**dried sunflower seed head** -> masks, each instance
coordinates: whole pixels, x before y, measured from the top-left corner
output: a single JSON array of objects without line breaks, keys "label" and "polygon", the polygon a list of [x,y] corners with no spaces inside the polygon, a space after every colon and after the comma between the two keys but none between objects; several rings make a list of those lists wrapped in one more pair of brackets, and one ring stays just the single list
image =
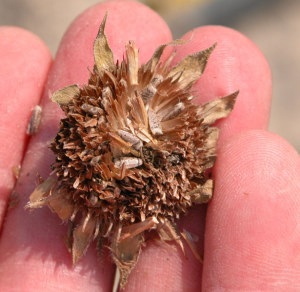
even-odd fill
[{"label": "dried sunflower seed head", "polygon": [[[181,235],[176,229],[175,220],[188,211],[192,205],[209,202],[213,191],[213,181],[206,176],[206,170],[213,166],[216,158],[216,146],[219,130],[211,126],[217,119],[224,118],[232,111],[237,93],[211,101],[201,106],[194,104],[191,88],[204,71],[208,59],[215,45],[206,50],[188,56],[175,66],[170,68],[171,58],[164,64],[159,61],[166,45],[177,45],[184,42],[180,40],[160,46],[149,61],[139,67],[138,50],[132,40],[126,46],[126,59],[120,63],[114,64],[113,55],[104,32],[106,19],[106,15],[94,43],[94,52],[95,64],[87,85],[82,86],[71,85],[55,92],[50,98],[59,105],[67,117],[61,120],[59,131],[50,147],[56,156],[56,161],[51,165],[57,179],[50,177],[39,185],[32,194],[27,207],[36,208],[48,205],[61,219],[70,221],[71,227],[70,237],[67,241],[75,264],[79,260],[93,240],[106,241],[112,252],[113,259],[120,273],[120,288],[125,286],[129,274],[136,264],[144,239],[144,234],[149,230],[156,230],[163,241],[176,241],[182,248]],[[186,231],[183,237],[189,239]]]}]

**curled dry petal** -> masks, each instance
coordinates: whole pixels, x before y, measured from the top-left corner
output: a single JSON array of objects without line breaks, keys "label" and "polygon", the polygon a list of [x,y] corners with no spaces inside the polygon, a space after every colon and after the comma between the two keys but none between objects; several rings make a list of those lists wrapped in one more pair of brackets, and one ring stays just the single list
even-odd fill
[{"label": "curled dry petal", "polygon": [[212,197],[213,191],[213,181],[214,180],[210,179],[206,181],[204,185],[201,185],[197,187],[193,190],[188,193],[188,194],[191,198],[192,201],[196,204],[201,204],[209,202]]}]

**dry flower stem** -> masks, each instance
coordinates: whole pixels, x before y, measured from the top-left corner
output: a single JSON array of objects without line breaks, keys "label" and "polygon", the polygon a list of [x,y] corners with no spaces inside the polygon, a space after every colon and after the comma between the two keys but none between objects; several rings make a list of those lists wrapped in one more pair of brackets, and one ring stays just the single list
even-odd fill
[{"label": "dry flower stem", "polygon": [[165,63],[161,63],[160,58],[166,46],[182,45],[184,41],[178,40],[159,46],[149,61],[139,67],[138,51],[133,41],[126,43],[126,58],[121,62],[114,63],[113,56],[105,34],[105,16],[94,43],[94,70],[90,74],[88,84],[81,87],[75,84],[56,91],[50,98],[63,109],[66,117],[61,121],[59,130],[50,147],[56,156],[56,160],[51,166],[57,178],[51,177],[40,183],[31,195],[27,208],[37,208],[47,206],[63,220],[70,222],[69,233],[66,243],[71,253],[74,264],[82,257],[93,240],[98,240],[99,254],[103,245],[109,246],[119,274],[120,287],[124,288],[130,273],[136,264],[148,231],[155,230],[163,242],[175,241],[184,252],[182,238],[186,239],[196,257],[200,259],[190,235],[187,231],[180,233],[177,229],[175,220],[188,211],[193,205],[206,203],[211,199],[213,191],[213,180],[207,177],[207,170],[213,166],[216,158],[216,145],[219,133],[218,128],[210,126],[217,120],[226,117],[232,110],[238,92],[219,98],[200,106],[193,103],[192,87],[204,71],[207,61],[215,46],[187,57],[174,67],[170,66],[174,53]]}]

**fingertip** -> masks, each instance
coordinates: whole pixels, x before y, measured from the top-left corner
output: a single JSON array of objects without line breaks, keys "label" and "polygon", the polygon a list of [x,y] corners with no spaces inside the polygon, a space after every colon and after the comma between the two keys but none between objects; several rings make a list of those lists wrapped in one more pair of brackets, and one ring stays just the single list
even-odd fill
[{"label": "fingertip", "polygon": [[219,154],[215,168],[215,188],[214,197],[208,209],[205,242],[205,257],[203,275],[203,284],[204,290],[218,289],[222,288],[232,290],[240,289],[245,290],[272,290],[276,287],[285,290],[289,290],[299,284],[297,272],[300,266],[299,248],[300,244],[300,230],[299,226],[300,214],[299,210],[300,202],[300,162],[299,155],[295,149],[281,137],[268,132],[255,130],[236,135],[228,140],[219,150]]},{"label": "fingertip", "polygon": [[271,95],[271,75],[269,65],[262,53],[254,43],[245,36],[239,32],[230,28],[219,26],[204,26],[191,31],[182,37],[186,39],[192,40],[178,49],[176,60],[182,59],[185,55],[205,49],[216,43],[218,44],[209,59],[204,73],[195,85],[195,90],[199,97],[198,101],[202,103],[217,97],[228,95],[238,90],[240,91],[235,105],[234,111],[228,118],[222,122],[222,138],[227,137],[243,130],[256,129],[265,129],[268,123]]},{"label": "fingertip", "polygon": [[[233,136],[218,148],[218,157],[214,168],[216,179],[217,196],[221,194],[218,200],[216,198],[216,204],[221,199],[232,201],[234,199],[233,194],[229,196],[224,195],[224,191],[228,189],[234,189],[236,194],[240,192],[248,186],[252,188],[256,188],[258,183],[265,187],[266,195],[272,196],[277,194],[267,191],[276,186],[279,190],[282,186],[286,192],[288,190],[286,186],[290,188],[300,187],[298,178],[300,174],[298,170],[300,167],[300,160],[299,155],[295,149],[285,140],[276,134],[262,130],[251,130]],[[266,198],[259,186],[260,191],[254,194],[257,198],[261,197]],[[257,183],[252,182],[256,179]]]},{"label": "fingertip", "polygon": [[20,165],[26,144],[26,129],[30,116],[32,108],[39,102],[50,65],[52,60],[50,52],[44,43],[35,35],[23,29],[15,27],[4,26],[0,28],[0,53],[1,57],[0,76],[1,99],[0,108],[0,137],[1,141],[0,148],[0,213],[0,227],[1,224],[9,194],[14,186],[15,180],[12,168]]},{"label": "fingertip", "polygon": [[[0,72],[1,76],[0,81],[0,87],[6,94],[1,100],[5,101],[5,96],[12,96],[8,99],[11,104],[17,96],[15,93],[20,93],[20,86],[22,86],[22,100],[30,100],[33,99],[31,90],[34,88],[39,93],[43,90],[45,78],[51,64],[52,58],[50,51],[43,41],[38,37],[32,33],[22,28],[9,26],[2,26],[0,29],[0,45],[1,63]],[[27,94],[27,90],[30,90],[30,94]]]},{"label": "fingertip", "polygon": [[[22,56],[27,58],[23,58],[24,63],[28,58],[35,57],[40,57],[45,60],[51,59],[51,55],[50,51],[46,45],[38,36],[27,30],[20,27],[10,26],[0,26],[0,33],[1,37],[0,39],[1,49],[1,53],[5,52],[12,54],[23,54]],[[32,50],[39,50],[35,53],[39,54],[37,56],[28,54]]]}]

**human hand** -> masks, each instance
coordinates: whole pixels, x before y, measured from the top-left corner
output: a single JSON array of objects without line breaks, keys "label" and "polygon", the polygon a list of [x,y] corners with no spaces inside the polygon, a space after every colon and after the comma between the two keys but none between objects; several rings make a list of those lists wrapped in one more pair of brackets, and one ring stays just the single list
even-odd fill
[{"label": "human hand", "polygon": [[[200,103],[241,90],[234,109],[229,117],[219,123],[221,130],[217,162],[214,168],[215,184],[214,197],[206,212],[203,206],[195,208],[187,216],[182,218],[180,225],[199,236],[199,250],[204,250],[204,265],[199,264],[187,247],[187,259],[179,250],[166,247],[153,241],[149,241],[128,281],[127,291],[200,291],[202,286],[204,291],[295,290],[300,286],[299,276],[300,260],[297,252],[300,248],[299,217],[297,196],[300,190],[300,162],[298,153],[279,137],[266,131],[270,104],[271,84],[269,68],[264,58],[256,47],[246,38],[233,30],[220,27],[204,27],[194,30],[191,41],[178,48],[174,62],[181,60],[183,56],[204,49],[217,42],[217,46],[210,58],[204,74],[194,87]],[[165,23],[152,11],[138,3],[125,1],[113,1],[97,5],[82,14],[71,26],[63,39],[49,75],[48,70],[51,63],[50,54],[42,43],[29,33],[18,29],[4,28],[0,30],[0,52],[3,60],[0,70],[1,105],[0,112],[1,131],[0,162],[1,175],[0,216],[4,216],[4,206],[12,187],[12,176],[11,167],[20,164],[25,147],[26,149],[22,171],[15,190],[21,200],[15,208],[8,210],[6,220],[2,220],[2,232],[0,244],[0,291],[111,291],[113,268],[108,252],[104,255],[102,264],[97,259],[94,248],[90,248],[87,253],[74,268],[62,240],[66,230],[57,217],[46,209],[36,210],[31,214],[23,208],[35,186],[35,176],[38,171],[43,177],[47,177],[53,157],[47,146],[50,140],[55,136],[62,113],[48,98],[48,93],[74,83],[83,84],[88,80],[87,67],[93,67],[92,44],[105,11],[110,11],[105,31],[115,57],[121,59],[126,41],[133,39],[139,49],[142,63],[147,61],[158,46],[171,40],[171,35]],[[42,95],[43,118],[38,133],[28,141],[24,138],[31,107],[39,102]],[[189,33],[182,38],[187,39],[191,37]]]}]

